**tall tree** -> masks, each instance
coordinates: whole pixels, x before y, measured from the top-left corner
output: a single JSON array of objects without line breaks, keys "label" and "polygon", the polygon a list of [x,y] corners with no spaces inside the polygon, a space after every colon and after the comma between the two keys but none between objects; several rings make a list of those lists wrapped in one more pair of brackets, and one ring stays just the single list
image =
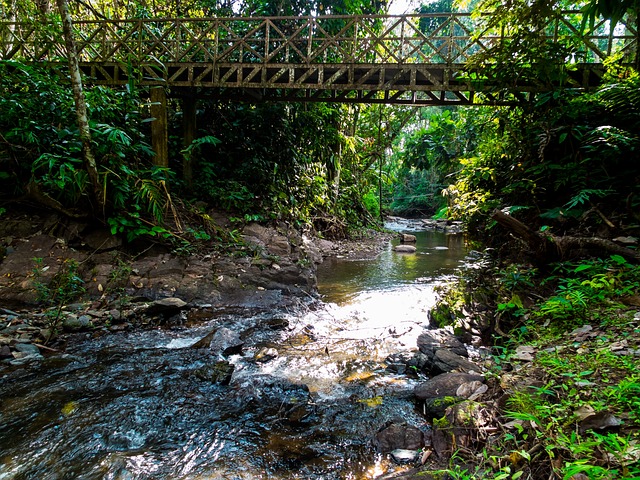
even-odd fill
[{"label": "tall tree", "polygon": [[69,11],[67,0],[57,0],[57,4],[62,21],[63,31],[67,53],[72,87],[74,98],[77,121],[82,146],[83,162],[92,188],[93,198],[99,211],[104,214],[104,200],[101,187],[96,163],[91,144],[91,134],[79,65],[76,47],[73,37],[72,28],[72,20]]}]

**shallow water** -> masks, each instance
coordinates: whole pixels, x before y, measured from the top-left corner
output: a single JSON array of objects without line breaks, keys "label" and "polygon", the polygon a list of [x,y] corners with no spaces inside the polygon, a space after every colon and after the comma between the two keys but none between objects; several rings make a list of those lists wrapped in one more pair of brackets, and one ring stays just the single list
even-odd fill
[{"label": "shallow water", "polygon": [[[46,359],[43,364],[17,367],[3,373],[0,381],[0,479],[369,479],[399,468],[374,451],[372,434],[386,422],[398,418],[420,427],[425,426],[409,395],[417,380],[389,373],[383,363],[388,354],[415,348],[415,339],[427,324],[427,311],[434,303],[433,287],[455,271],[465,254],[462,237],[418,231],[417,254],[395,254],[390,246],[376,260],[358,261],[334,260],[323,265],[319,272],[319,287],[325,303],[312,310],[303,304],[297,311],[260,311],[210,312],[208,319],[193,325],[130,333],[112,334],[78,343],[63,356]],[[189,347],[209,332],[223,326],[239,332],[246,341],[243,354],[230,357],[235,369],[230,385],[224,386],[202,378],[200,370],[220,360],[208,351]],[[256,361],[257,354],[268,348],[276,349],[277,357],[265,362]],[[269,328],[280,323],[287,328]]]}]

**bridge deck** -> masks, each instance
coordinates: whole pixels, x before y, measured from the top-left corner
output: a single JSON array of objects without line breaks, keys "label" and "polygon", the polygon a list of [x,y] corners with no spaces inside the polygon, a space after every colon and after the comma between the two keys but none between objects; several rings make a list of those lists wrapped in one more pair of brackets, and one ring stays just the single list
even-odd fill
[{"label": "bridge deck", "polygon": [[[201,92],[224,98],[279,99],[306,101],[378,102],[423,104],[472,103],[497,103],[501,101],[490,84],[473,82],[463,75],[465,62],[474,54],[487,51],[509,38],[490,30],[482,30],[481,22],[469,14],[445,13],[402,16],[353,16],[104,20],[75,22],[74,30],[81,66],[89,81],[95,84],[122,85],[133,80],[142,85],[165,85],[175,90],[199,88]],[[549,42],[560,42],[570,36],[579,45],[572,58],[576,65],[571,77],[574,87],[587,88],[599,82],[603,60],[614,52],[632,53],[636,47],[634,27],[614,28],[603,21],[587,36],[579,36],[580,13],[561,12],[543,34]],[[0,22],[0,60],[65,63],[65,47],[56,25]],[[525,96],[540,89],[537,85],[523,83],[516,88]]]}]

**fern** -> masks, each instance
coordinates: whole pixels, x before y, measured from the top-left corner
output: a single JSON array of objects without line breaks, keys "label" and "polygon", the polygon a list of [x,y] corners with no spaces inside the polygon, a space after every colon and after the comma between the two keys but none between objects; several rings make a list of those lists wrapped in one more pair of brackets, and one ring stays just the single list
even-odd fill
[{"label": "fern", "polygon": [[586,189],[582,189],[568,202],[564,206],[568,209],[572,209],[579,205],[583,205],[589,203],[593,197],[597,197],[601,198],[613,193],[612,190]]},{"label": "fern", "polygon": [[144,204],[144,208],[150,213],[158,223],[162,223],[164,218],[164,208],[166,201],[163,191],[158,183],[152,179],[139,179],[136,185],[137,189],[134,196],[135,196],[138,203]]},{"label": "fern", "polygon": [[598,95],[605,103],[606,108],[620,121],[624,123],[633,122],[640,122],[640,78],[637,75],[623,82],[612,84],[605,87],[599,91]]}]

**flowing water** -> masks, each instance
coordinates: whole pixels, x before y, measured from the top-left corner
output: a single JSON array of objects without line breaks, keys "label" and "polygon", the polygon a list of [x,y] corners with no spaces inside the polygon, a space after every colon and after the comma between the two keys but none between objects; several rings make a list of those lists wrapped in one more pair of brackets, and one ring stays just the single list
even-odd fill
[{"label": "flowing water", "polygon": [[[427,325],[427,312],[434,302],[434,286],[454,273],[466,254],[462,237],[431,232],[411,232],[418,236],[417,254],[395,254],[391,245],[375,260],[350,261],[338,258],[324,263],[317,274],[324,303],[312,309],[302,304],[299,311],[213,311],[181,326],[131,333],[114,333],[73,345],[64,356],[50,357],[40,364],[14,367],[0,377],[0,479],[370,479],[400,468],[375,451],[372,440],[376,430],[395,418],[420,427],[425,426],[411,399],[411,391],[418,379],[390,373],[383,362],[389,354],[415,349],[415,339]],[[228,359],[236,367],[229,385],[218,384],[202,373],[221,360],[205,349],[191,348],[194,343],[219,326],[239,332],[245,343],[243,352]]]}]

